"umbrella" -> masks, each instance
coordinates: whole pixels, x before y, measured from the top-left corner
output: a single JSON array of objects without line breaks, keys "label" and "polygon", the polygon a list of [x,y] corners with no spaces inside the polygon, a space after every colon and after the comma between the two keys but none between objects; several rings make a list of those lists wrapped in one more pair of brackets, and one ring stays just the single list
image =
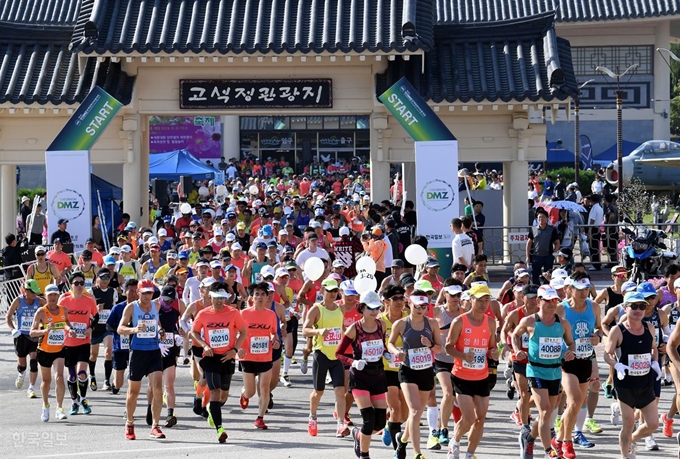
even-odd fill
[{"label": "umbrella", "polygon": [[584,212],[587,210],[581,205],[571,201],[562,200],[560,201],[554,201],[549,204],[551,207],[563,210],[578,212]]}]

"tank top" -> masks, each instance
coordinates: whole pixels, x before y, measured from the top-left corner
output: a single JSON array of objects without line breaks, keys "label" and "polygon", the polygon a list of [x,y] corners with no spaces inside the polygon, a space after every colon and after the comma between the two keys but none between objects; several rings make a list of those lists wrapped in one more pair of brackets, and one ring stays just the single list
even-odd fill
[{"label": "tank top", "polygon": [[565,319],[573,326],[571,331],[575,346],[575,350],[574,354],[577,359],[591,359],[593,355],[593,347],[590,339],[594,332],[596,320],[591,301],[586,299],[586,309],[582,312],[575,312],[566,299],[563,303],[565,314]]},{"label": "tank top", "polygon": [[254,260],[253,262],[251,274],[251,278],[250,280],[251,284],[256,283],[262,282],[262,277],[260,273],[260,271],[264,266],[268,265],[268,263],[265,259],[265,261],[261,263],[257,262]]},{"label": "tank top", "polygon": [[[383,356],[383,363],[385,371],[398,371],[402,362],[397,356],[387,351],[387,346],[389,342],[393,325],[388,316],[386,311],[379,316],[385,325],[385,346],[386,350]],[[396,340],[396,347],[401,349],[403,345],[401,336]],[[408,315],[406,311],[402,311],[402,319]]]},{"label": "tank top", "polygon": [[281,343],[282,341],[281,322],[280,322],[278,314],[276,310],[276,302],[272,300],[272,304],[270,309],[276,314],[277,319],[276,324],[277,322],[277,334],[279,342]]},{"label": "tank top", "polygon": [[605,307],[605,315],[611,308],[623,303],[623,295],[620,293],[614,292],[611,287],[607,287],[608,297],[608,301]]},{"label": "tank top", "polygon": [[130,342],[130,349],[133,350],[147,351],[159,349],[158,320],[158,312],[154,304],[151,302],[151,308],[149,312],[142,311],[137,300],[133,303],[132,327],[136,327],[143,322],[147,326],[144,332],[139,332],[133,335]]},{"label": "tank top", "polygon": [[352,344],[352,356],[354,360],[363,360],[367,362],[363,370],[359,371],[353,368],[350,370],[355,376],[380,375],[384,374],[383,355],[385,351],[385,334],[383,330],[382,322],[378,319],[376,331],[371,332],[367,332],[363,329],[363,325],[362,321],[355,321],[356,337]]},{"label": "tank top", "polygon": [[655,338],[657,346],[663,343],[663,333],[661,329],[661,324],[659,315],[657,309],[655,308],[652,314],[648,317],[643,317],[642,322],[647,322],[653,325],[655,332]]},{"label": "tank top", "polygon": [[83,274],[84,278],[85,285],[85,289],[90,289],[94,286],[94,282],[96,278],[95,265],[93,264],[92,263],[89,270],[83,270],[81,265],[78,267]]},{"label": "tank top", "polygon": [[30,338],[29,334],[32,327],[34,316],[41,304],[36,296],[31,304],[27,303],[24,295],[19,295],[19,306],[15,313],[16,315],[17,327],[21,334]]},{"label": "tank top", "polygon": [[423,345],[421,341],[421,337],[426,337],[434,344],[433,333],[428,320],[424,319],[424,326],[422,330],[417,330],[412,327],[411,317],[407,317],[403,334],[402,335],[402,345],[403,351],[406,355],[406,359],[402,365],[413,370],[425,370],[431,368],[433,364],[433,354],[430,348]]},{"label": "tank top", "polygon": [[330,360],[336,360],[335,353],[336,349],[339,344],[342,337],[343,311],[338,307],[334,310],[328,310],[324,305],[319,303],[318,306],[320,313],[319,322],[313,327],[316,329],[329,329],[329,334],[325,337],[316,334],[313,338],[313,350],[319,350]]},{"label": "tank top", "polygon": [[178,330],[177,325],[180,315],[179,304],[179,300],[175,299],[168,310],[164,311],[162,305],[159,311],[159,320],[161,328],[165,331],[164,337],[161,341],[162,344],[168,347],[175,347],[175,340],[178,335]]},{"label": "tank top", "polygon": [[[521,350],[525,351],[528,356],[529,340],[529,334],[525,332],[520,338],[521,346]],[[518,315],[517,324],[525,317],[525,311],[524,307],[518,308]],[[528,359],[520,360],[516,358],[516,354],[513,352],[511,356],[512,360],[519,363],[524,364],[528,364]]]},{"label": "tank top", "polygon": [[543,379],[548,381],[561,379],[561,366],[564,330],[560,320],[559,316],[555,315],[555,323],[549,327],[542,323],[538,314],[534,314],[535,320],[534,333],[529,339],[528,362],[526,369],[527,377],[531,377]]},{"label": "tank top", "polygon": [[161,259],[158,266],[155,266],[152,259],[149,259],[148,264],[147,270],[144,276],[145,279],[153,280],[155,274],[160,268],[164,264]]},{"label": "tank top", "polygon": [[111,311],[117,299],[116,291],[112,288],[108,288],[104,290],[95,287],[92,292],[97,304],[102,303],[104,308],[99,313],[99,320],[93,331],[93,336],[100,336],[106,332],[106,321],[108,320]]},{"label": "tank top", "polygon": [[47,285],[53,282],[53,276],[48,262],[47,266],[46,271],[43,272],[39,271],[37,263],[33,264],[33,269],[32,278],[37,282],[41,292],[44,292]]},{"label": "tank top", "polygon": [[121,275],[124,279],[126,281],[130,279],[134,279],[138,280],[138,275],[136,270],[136,266],[134,261],[127,262],[127,263],[119,261],[116,268],[116,272]]},{"label": "tank top", "polygon": [[659,302],[656,308],[660,308],[668,304],[672,303],[676,300],[676,296],[670,293],[668,286],[665,286],[661,287],[662,297]]},{"label": "tank top", "polygon": [[642,335],[634,335],[622,324],[617,325],[622,333],[622,341],[620,347],[621,355],[618,361],[630,367],[622,381],[614,377],[614,384],[616,387],[635,388],[643,388],[652,385],[655,375],[651,370],[653,338],[648,329],[645,322],[643,320],[644,330]]},{"label": "tank top", "polygon": [[672,303],[672,307],[668,315],[669,317],[669,325],[671,332],[673,331],[677,324],[680,320],[680,311],[679,306],[676,301],[675,303]]},{"label": "tank top", "polygon": [[57,353],[63,349],[66,337],[66,332],[65,328],[66,324],[66,311],[64,307],[59,306],[57,313],[51,313],[48,306],[44,306],[45,322],[52,324],[52,327],[48,334],[43,336],[40,340],[38,347],[41,351],[51,353]]},{"label": "tank top", "polygon": [[[441,343],[446,343],[451,324],[453,320],[449,315],[446,309],[446,305],[439,305],[438,307],[444,323],[440,328]],[[453,363],[453,357],[446,353],[443,345],[441,352],[435,355],[435,360],[442,362],[449,363]]]},{"label": "tank top", "polygon": [[481,325],[475,326],[470,322],[468,314],[461,315],[462,325],[462,329],[459,337],[454,347],[460,352],[466,353],[470,352],[474,352],[474,360],[470,363],[462,359],[454,358],[453,374],[459,378],[470,381],[479,381],[487,378],[489,374],[487,360],[486,356],[489,348],[490,332],[487,315],[484,315],[484,319]]}]

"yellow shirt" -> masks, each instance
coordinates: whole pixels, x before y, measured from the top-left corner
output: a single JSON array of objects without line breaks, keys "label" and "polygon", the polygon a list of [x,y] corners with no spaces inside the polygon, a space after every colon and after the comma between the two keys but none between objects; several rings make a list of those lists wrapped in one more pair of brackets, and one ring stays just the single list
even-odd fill
[{"label": "yellow shirt", "polygon": [[[400,366],[400,362],[394,362],[394,357],[390,352],[385,352],[383,356],[383,363],[385,371],[398,371]],[[386,350],[390,339],[393,323],[389,319],[387,311],[379,316],[385,325],[385,348]],[[395,345],[399,348],[402,346],[402,339],[403,338],[399,337]],[[402,318],[406,317],[409,314],[405,311],[402,311]]]},{"label": "yellow shirt", "polygon": [[313,336],[313,350],[319,350],[330,360],[336,360],[335,352],[342,338],[342,329],[344,317],[343,311],[338,307],[334,310],[328,310],[322,303],[316,303],[320,311],[320,319],[314,327],[316,329],[331,329],[325,338],[320,335]]}]

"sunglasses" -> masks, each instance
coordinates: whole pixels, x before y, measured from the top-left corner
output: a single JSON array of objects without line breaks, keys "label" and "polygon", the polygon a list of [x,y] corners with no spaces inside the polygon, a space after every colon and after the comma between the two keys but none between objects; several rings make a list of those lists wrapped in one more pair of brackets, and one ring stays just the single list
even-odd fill
[{"label": "sunglasses", "polygon": [[39,253],[35,255],[38,257],[42,257],[46,255],[45,253]]},{"label": "sunglasses", "polygon": [[416,309],[422,310],[427,309],[428,305],[427,304],[419,305],[413,304],[413,307]]},{"label": "sunglasses", "polygon": [[404,301],[405,299],[406,298],[402,295],[397,295],[390,298],[393,301]]},{"label": "sunglasses", "polygon": [[99,278],[101,279],[99,280],[106,281],[110,280],[110,277],[108,276],[100,276]]},{"label": "sunglasses", "polygon": [[76,281],[72,282],[72,285],[75,286],[84,286],[85,284],[85,282],[83,281]]},{"label": "sunglasses", "polygon": [[638,310],[643,311],[646,309],[647,305],[643,303],[633,303],[626,305],[632,310]]}]

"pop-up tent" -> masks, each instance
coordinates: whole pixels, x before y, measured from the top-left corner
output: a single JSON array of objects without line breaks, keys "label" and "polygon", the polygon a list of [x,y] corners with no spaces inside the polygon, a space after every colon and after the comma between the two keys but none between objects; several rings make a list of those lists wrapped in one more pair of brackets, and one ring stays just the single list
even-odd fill
[{"label": "pop-up tent", "polygon": [[562,147],[555,142],[550,142],[546,144],[547,149],[546,162],[552,164],[559,163],[563,163],[573,165],[575,160],[574,152]]},{"label": "pop-up tent", "polygon": [[195,180],[214,179],[216,171],[192,156],[188,150],[183,149],[164,153],[156,153],[150,155],[149,175],[151,179],[178,180],[180,176],[190,176]]},{"label": "pop-up tent", "polygon": [[123,197],[122,189],[91,173],[91,192],[93,215],[99,215],[98,208],[98,191],[101,201],[102,213],[106,222],[106,232],[102,226],[102,232],[111,236],[112,234],[112,227],[117,227],[121,220],[121,214],[119,204],[115,201],[121,201]]}]

